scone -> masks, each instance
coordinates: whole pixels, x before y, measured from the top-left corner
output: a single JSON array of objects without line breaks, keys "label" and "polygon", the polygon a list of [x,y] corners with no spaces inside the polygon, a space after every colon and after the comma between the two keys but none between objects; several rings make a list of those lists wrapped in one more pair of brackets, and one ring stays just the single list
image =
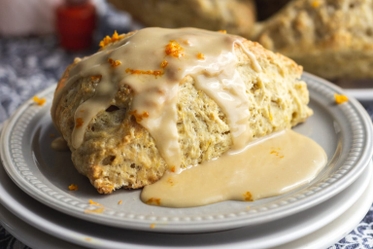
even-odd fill
[{"label": "scone", "polygon": [[193,27],[211,30],[226,30],[230,33],[245,36],[249,34],[256,19],[256,15],[255,4],[253,0],[184,0],[180,1],[170,0],[109,0],[109,3],[113,4],[117,9],[125,11],[131,14],[133,18],[146,26],[155,27],[173,28],[186,27]]},{"label": "scone", "polygon": [[373,70],[371,70],[373,63],[373,0],[294,0],[274,16],[264,22],[257,24],[251,37],[252,40],[256,40],[268,49],[281,53],[291,58],[304,67],[304,70],[328,79],[350,79],[373,78]]},{"label": "scone", "polygon": [[107,194],[120,188],[136,189],[155,182],[168,170],[172,172],[216,158],[229,150],[240,150],[253,140],[278,131],[289,128],[303,121],[312,114],[312,110],[307,106],[309,99],[306,83],[300,80],[303,68],[288,58],[265,49],[259,44],[234,35],[192,28],[173,29],[155,28],[147,28],[124,35],[115,34],[111,37],[106,37],[100,44],[102,48],[99,52],[83,59],[77,59],[67,69],[57,86],[51,112],[53,121],[72,151],[72,161],[79,172],[88,177],[93,186],[101,193]]}]

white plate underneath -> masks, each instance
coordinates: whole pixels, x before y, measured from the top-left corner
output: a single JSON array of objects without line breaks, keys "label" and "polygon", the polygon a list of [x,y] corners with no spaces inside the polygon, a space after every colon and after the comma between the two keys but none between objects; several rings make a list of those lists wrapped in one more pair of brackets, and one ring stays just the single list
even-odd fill
[{"label": "white plate underneath", "polygon": [[[303,212],[272,222],[252,227],[247,227],[220,232],[211,233],[187,234],[152,233],[141,231],[128,230],[100,225],[75,218],[64,214],[50,208],[33,199],[19,189],[5,173],[3,168],[0,164],[0,218],[5,228],[25,243],[36,248],[54,248],[58,247],[65,248],[66,242],[93,248],[174,248],[182,246],[186,248],[265,248],[287,244],[286,248],[292,248],[291,243],[302,243],[314,233],[318,234],[316,239],[312,239],[314,246],[325,247],[336,241],[358,224],[368,210],[373,200],[372,165],[367,166],[363,173],[351,186],[327,201]],[[349,210],[348,218],[343,213]],[[320,234],[320,230],[325,230]],[[336,223],[337,227],[332,226]]]}]

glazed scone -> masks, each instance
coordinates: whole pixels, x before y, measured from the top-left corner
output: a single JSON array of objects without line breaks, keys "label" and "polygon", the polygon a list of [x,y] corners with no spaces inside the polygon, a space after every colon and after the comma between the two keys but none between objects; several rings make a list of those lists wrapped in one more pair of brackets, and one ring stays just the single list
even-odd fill
[{"label": "glazed scone", "polygon": [[211,30],[227,30],[227,32],[244,36],[248,35],[256,19],[256,15],[255,4],[253,0],[186,0],[181,1],[169,0],[109,0],[109,3],[113,4],[117,9],[125,11],[131,14],[133,18],[146,26],[153,27],[175,28],[184,27],[193,27]]},{"label": "glazed scone", "polygon": [[309,97],[306,83],[301,81],[302,67],[298,65],[288,58],[265,49],[260,45],[238,36],[192,28],[174,29],[147,28],[124,35],[115,34],[111,37],[106,37],[101,43],[102,49],[97,53],[82,59],[76,59],[72,65],[68,67],[57,86],[51,112],[53,121],[67,143],[72,153],[72,161],[79,172],[88,177],[93,186],[101,193],[107,194],[122,187],[132,189],[140,188],[158,180],[167,170],[174,171],[218,157],[229,150],[239,150],[255,139],[288,128],[306,120],[313,112],[308,106]]},{"label": "glazed scone", "polygon": [[287,6],[274,16],[266,21],[258,24],[256,26],[251,39],[256,40],[268,49],[281,53],[291,58],[304,67],[304,70],[328,79],[350,79],[373,78],[373,70],[371,70],[373,63],[373,0],[292,0]]}]

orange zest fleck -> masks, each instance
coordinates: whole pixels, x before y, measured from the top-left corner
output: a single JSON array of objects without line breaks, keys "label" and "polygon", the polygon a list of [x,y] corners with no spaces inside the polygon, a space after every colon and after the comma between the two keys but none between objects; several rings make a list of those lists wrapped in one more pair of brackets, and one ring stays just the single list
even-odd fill
[{"label": "orange zest fleck", "polygon": [[100,48],[103,48],[110,44],[120,40],[124,38],[124,34],[119,35],[115,30],[113,34],[110,38],[110,36],[106,36],[101,40],[99,44]]},{"label": "orange zest fleck", "polygon": [[160,65],[162,67],[160,68],[164,68],[168,65],[168,61],[164,60],[163,60]]},{"label": "orange zest fleck", "polygon": [[161,199],[159,198],[149,198],[146,202],[146,204],[152,205],[156,205],[159,206],[161,202]]},{"label": "orange zest fleck", "polygon": [[134,74],[138,74],[153,75],[157,77],[158,76],[160,76],[164,74],[164,72],[160,70],[144,70],[132,69],[128,68],[124,71],[127,73]]},{"label": "orange zest fleck", "polygon": [[338,94],[334,94],[335,103],[339,105],[340,104],[342,104],[348,101],[348,97],[345,95]]},{"label": "orange zest fleck", "polygon": [[114,31],[114,32],[111,38],[111,42],[115,42],[121,40],[124,36],[124,34],[120,35],[116,32],[118,31]]},{"label": "orange zest fleck", "polygon": [[171,166],[170,169],[171,172],[175,173],[176,171],[176,167],[175,166]]},{"label": "orange zest fleck", "polygon": [[165,51],[166,55],[172,56],[178,58],[184,56],[183,48],[181,47],[179,43],[174,40],[171,40],[166,46]]},{"label": "orange zest fleck", "polygon": [[248,191],[244,193],[243,196],[244,200],[247,201],[253,201],[252,194]]},{"label": "orange zest fleck", "polygon": [[150,226],[151,229],[154,229],[155,228],[155,224],[153,223],[151,223]]},{"label": "orange zest fleck", "polygon": [[276,148],[278,149],[272,149],[270,152],[270,154],[275,156],[281,159],[282,158],[284,158],[284,155],[280,153],[280,148]]},{"label": "orange zest fleck", "polygon": [[72,191],[77,191],[78,190],[78,186],[75,184],[70,184],[68,187],[69,190]]},{"label": "orange zest fleck", "polygon": [[99,45],[102,49],[103,48],[109,44],[111,43],[111,38],[110,36],[106,36],[100,41]]},{"label": "orange zest fleck", "polygon": [[77,118],[76,121],[75,126],[76,128],[80,128],[84,123],[84,120],[81,118]]},{"label": "orange zest fleck", "polygon": [[34,96],[32,99],[37,105],[41,106],[45,104],[46,103],[46,99],[44,98],[39,98],[38,96]]},{"label": "orange zest fleck", "polygon": [[137,123],[140,123],[144,118],[148,118],[149,117],[149,113],[145,111],[141,114],[137,113],[137,110],[134,110],[129,113],[134,116],[136,120]]},{"label": "orange zest fleck", "polygon": [[217,32],[224,34],[228,33],[227,32],[226,30],[220,30]]},{"label": "orange zest fleck", "polygon": [[109,57],[108,61],[112,67],[116,67],[120,65],[121,65],[121,61],[117,60],[114,60],[110,58]]},{"label": "orange zest fleck", "polygon": [[200,60],[204,60],[205,58],[204,54],[202,53],[197,53],[197,58]]}]

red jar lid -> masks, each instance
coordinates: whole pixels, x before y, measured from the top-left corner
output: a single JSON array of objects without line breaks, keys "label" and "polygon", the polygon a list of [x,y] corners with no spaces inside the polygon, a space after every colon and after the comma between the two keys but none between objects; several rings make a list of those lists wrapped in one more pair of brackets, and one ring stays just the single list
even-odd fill
[{"label": "red jar lid", "polygon": [[56,9],[56,27],[60,41],[60,45],[66,49],[71,50],[80,50],[90,48],[92,44],[93,37],[93,33],[95,29],[96,23],[96,13],[95,6],[89,1],[79,0],[71,1],[67,1]]}]

